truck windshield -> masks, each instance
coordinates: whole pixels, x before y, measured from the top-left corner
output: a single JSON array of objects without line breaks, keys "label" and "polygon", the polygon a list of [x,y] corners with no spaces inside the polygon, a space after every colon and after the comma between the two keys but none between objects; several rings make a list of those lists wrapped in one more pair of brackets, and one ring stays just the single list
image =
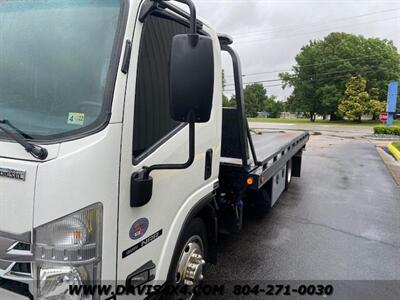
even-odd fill
[{"label": "truck windshield", "polygon": [[8,120],[26,134],[38,139],[50,139],[69,135],[87,130],[102,121],[105,114],[103,109],[107,81],[120,10],[121,0],[0,0],[0,119]]}]

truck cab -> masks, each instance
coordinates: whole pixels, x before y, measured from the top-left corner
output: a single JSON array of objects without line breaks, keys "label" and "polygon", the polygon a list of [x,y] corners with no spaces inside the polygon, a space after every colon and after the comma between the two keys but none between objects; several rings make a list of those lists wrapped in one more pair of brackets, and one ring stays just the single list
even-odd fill
[{"label": "truck cab", "polygon": [[[215,263],[219,227],[224,227],[233,232],[242,226],[237,212],[249,198],[264,206],[271,206],[272,178],[282,171],[293,161],[299,176],[301,161],[301,153],[308,138],[308,133],[297,134],[267,150],[268,156],[259,161],[246,120],[238,57],[234,54],[238,105],[236,110],[227,112],[222,109],[222,82],[221,49],[231,49],[226,39],[197,18],[194,4],[189,0],[178,1],[189,6],[189,13],[167,1],[114,0],[36,1],[21,0],[0,2],[0,299],[115,299],[118,285],[129,291],[145,284],[171,285],[192,287],[202,281],[204,263]],[[106,284],[112,288],[106,294],[71,295],[70,286]],[[232,120],[239,123],[239,132],[230,127]],[[139,298],[152,297],[153,292]]]}]

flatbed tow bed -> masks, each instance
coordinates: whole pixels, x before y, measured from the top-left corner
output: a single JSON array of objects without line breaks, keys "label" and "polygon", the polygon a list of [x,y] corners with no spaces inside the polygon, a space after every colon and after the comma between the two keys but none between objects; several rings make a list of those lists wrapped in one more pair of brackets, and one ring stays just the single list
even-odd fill
[{"label": "flatbed tow bed", "polygon": [[255,184],[252,188],[260,189],[274,174],[285,166],[289,160],[294,158],[293,162],[297,166],[293,169],[297,171],[293,174],[296,178],[300,176],[300,169],[301,163],[295,160],[301,159],[301,155],[299,155],[304,148],[309,138],[309,132],[277,132],[275,133],[269,132],[267,133],[253,135],[254,147],[258,158],[262,159],[260,164],[250,171],[250,174],[257,180],[254,180]]},{"label": "flatbed tow bed", "polygon": [[285,166],[289,160],[292,160],[292,176],[296,177],[300,177],[301,167],[301,154],[305,146],[309,139],[309,132],[295,131],[286,132],[279,131],[275,132],[263,132],[251,135],[254,146],[255,153],[258,160],[250,160],[248,166],[243,166],[241,158],[221,157],[221,170],[222,174],[228,174],[236,176],[239,185],[243,185],[251,177],[254,184],[247,186],[251,189],[260,189],[268,180],[272,178],[274,174]]},{"label": "flatbed tow bed", "polygon": [[274,205],[283,191],[287,190],[292,177],[300,177],[303,151],[309,138],[309,133],[305,131],[274,131],[254,133],[250,131],[249,125],[246,116],[240,59],[236,52],[229,46],[233,41],[227,35],[219,35],[222,51],[226,51],[232,57],[234,75],[236,108],[223,108],[222,136],[220,168],[220,180],[219,199],[224,207],[223,211],[227,211],[231,205],[233,213],[236,217],[236,221],[232,223],[232,217],[225,214],[219,218],[227,220],[224,224],[228,231],[239,231],[242,223],[242,207],[246,205],[255,206],[257,211],[266,212]]}]

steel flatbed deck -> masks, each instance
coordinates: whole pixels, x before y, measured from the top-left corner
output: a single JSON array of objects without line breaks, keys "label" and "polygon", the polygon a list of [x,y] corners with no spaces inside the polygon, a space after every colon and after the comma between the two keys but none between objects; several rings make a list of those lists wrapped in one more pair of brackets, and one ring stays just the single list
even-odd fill
[{"label": "steel flatbed deck", "polygon": [[269,162],[275,158],[284,151],[290,150],[292,148],[296,148],[296,144],[297,145],[302,142],[306,143],[305,139],[308,140],[309,132],[299,131],[300,132],[294,131],[280,131],[276,132],[262,132],[262,133],[253,135],[252,137],[257,157],[258,157],[263,165]]},{"label": "steel flatbed deck", "polygon": [[270,131],[251,135],[257,160],[249,159],[249,164],[244,167],[241,159],[221,157],[221,171],[224,176],[235,177],[238,185],[244,185],[250,177],[253,179],[253,184],[247,187],[251,189],[259,189],[281,169],[285,166],[288,161],[292,158],[295,165],[293,176],[298,176],[301,170],[296,171],[296,165],[301,165],[301,153],[309,139],[309,133],[302,131]]}]

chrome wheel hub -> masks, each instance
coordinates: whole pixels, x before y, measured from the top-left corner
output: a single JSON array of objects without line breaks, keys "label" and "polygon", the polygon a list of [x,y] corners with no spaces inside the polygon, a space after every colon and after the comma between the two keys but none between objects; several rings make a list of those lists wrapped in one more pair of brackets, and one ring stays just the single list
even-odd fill
[{"label": "chrome wheel hub", "polygon": [[288,183],[290,183],[292,178],[292,166],[293,165],[289,164],[287,170],[287,179]]},{"label": "chrome wheel hub", "polygon": [[176,284],[181,285],[186,285],[190,287],[198,285],[203,278],[203,267],[205,263],[203,249],[203,245],[201,239],[198,237],[192,237],[187,243],[184,248],[180,259],[178,263],[176,277]]}]

